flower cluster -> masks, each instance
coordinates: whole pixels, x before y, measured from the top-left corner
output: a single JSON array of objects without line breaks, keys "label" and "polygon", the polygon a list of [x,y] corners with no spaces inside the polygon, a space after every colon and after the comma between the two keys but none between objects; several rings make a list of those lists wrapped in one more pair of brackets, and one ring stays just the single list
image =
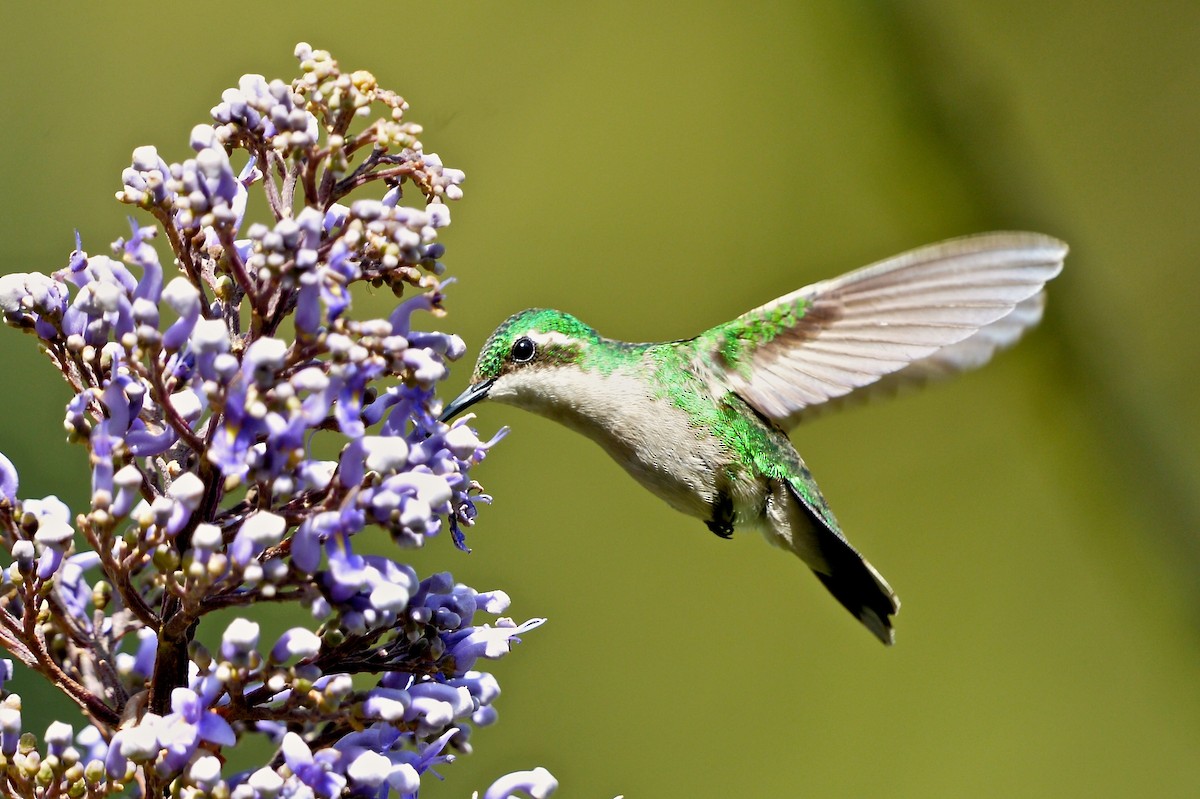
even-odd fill
[{"label": "flower cluster", "polygon": [[[461,199],[463,175],[424,151],[402,97],[379,87],[370,72],[344,73],[328,53],[299,45],[301,76],[290,84],[246,75],[190,134],[193,158],[168,164],[152,146],[136,149],[117,198],[148,213],[155,223],[114,244],[111,257],[77,251],[53,274],[12,274],[0,278],[0,309],[7,324],[33,333],[74,392],[64,417],[67,434],[89,450],[91,506],[75,518],[58,498],[20,499],[15,466],[0,454],[0,644],[13,659],[0,661],[0,794],[16,797],[122,795],[204,797],[416,797],[426,774],[467,750],[470,727],[492,723],[499,686],[479,660],[499,657],[540,618],[519,624],[503,616],[510,600],[502,591],[478,592],[442,573],[421,579],[410,566],[364,549],[365,537],[380,529],[405,548],[446,532],[460,550],[484,495],[468,473],[496,441],[481,441],[465,423],[444,424],[434,388],[465,348],[458,336],[414,329],[415,318],[444,313],[440,231],[451,222],[447,201]],[[44,676],[80,706],[88,722],[78,730],[56,721],[41,739],[22,731],[21,696],[3,690],[15,662]],[[266,639],[259,622],[239,617],[202,643],[209,614],[262,602],[293,603],[311,621]],[[360,320],[351,316],[351,287],[366,282],[403,298],[388,318]],[[484,798],[550,794],[556,782],[543,768],[498,779]],[[222,751],[260,735],[276,754],[262,768],[228,774]],[[265,198],[264,222],[249,222],[251,192]],[[348,199],[368,183],[381,185],[382,199]],[[170,275],[161,262],[159,247],[170,250]]]}]

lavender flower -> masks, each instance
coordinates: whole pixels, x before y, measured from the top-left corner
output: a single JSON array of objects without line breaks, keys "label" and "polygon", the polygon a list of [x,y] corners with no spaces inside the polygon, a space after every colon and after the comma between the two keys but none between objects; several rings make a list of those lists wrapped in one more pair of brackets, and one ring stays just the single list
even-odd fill
[{"label": "lavender flower", "polygon": [[[420,546],[447,531],[459,550],[485,496],[468,474],[498,440],[482,441],[462,422],[442,424],[435,386],[466,349],[458,336],[414,329],[416,319],[444,314],[440,232],[451,220],[447,201],[461,199],[464,175],[425,151],[403,97],[380,87],[368,72],[344,73],[328,53],[298,45],[302,76],[290,83],[245,75],[189,136],[193,157],[170,163],[152,146],[136,148],[117,197],[153,219],[114,244],[111,255],[89,255],[79,242],[62,270],[0,277],[0,309],[7,324],[33,334],[73,391],[64,419],[70,438],[86,447],[91,468],[91,505],[76,517],[57,497],[19,499],[18,470],[0,453],[0,644],[13,658],[0,660],[0,795],[18,797],[123,795],[209,797],[417,797],[429,774],[470,750],[469,728],[494,722],[499,685],[478,663],[501,656],[542,618],[518,623],[501,615],[510,603],[503,591],[478,592],[442,572],[422,579],[405,563],[360,551],[357,537],[378,526],[403,547]],[[38,744],[22,726],[21,697],[6,691],[15,663],[43,675],[79,705],[89,722],[78,729],[55,721]],[[307,609],[273,642],[250,617],[228,622],[214,652],[193,638],[199,623],[215,611],[270,601]],[[277,750],[267,765],[242,773],[226,773],[222,751],[251,736],[264,736]],[[502,776],[484,797],[547,796],[557,784],[544,768]],[[402,301],[386,320],[354,318],[353,283],[388,287]],[[334,460],[316,458],[310,446],[315,433],[342,442]],[[252,195],[264,197],[269,223],[244,224]],[[350,198],[357,188],[379,181],[386,187],[380,200]],[[164,269],[153,242],[162,235],[179,272]],[[385,113],[352,133],[351,123],[381,107]]]}]

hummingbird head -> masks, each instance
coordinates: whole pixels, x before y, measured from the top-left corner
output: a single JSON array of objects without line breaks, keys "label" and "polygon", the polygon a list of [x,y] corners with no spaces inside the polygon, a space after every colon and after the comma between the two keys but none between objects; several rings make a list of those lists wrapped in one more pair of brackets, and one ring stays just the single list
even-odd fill
[{"label": "hummingbird head", "polygon": [[551,400],[545,393],[546,386],[553,383],[549,375],[578,365],[590,348],[601,339],[594,330],[570,314],[550,309],[527,309],[511,316],[498,326],[483,345],[471,381],[471,385],[445,408],[441,418],[446,422],[480,400],[489,398],[532,409]]}]

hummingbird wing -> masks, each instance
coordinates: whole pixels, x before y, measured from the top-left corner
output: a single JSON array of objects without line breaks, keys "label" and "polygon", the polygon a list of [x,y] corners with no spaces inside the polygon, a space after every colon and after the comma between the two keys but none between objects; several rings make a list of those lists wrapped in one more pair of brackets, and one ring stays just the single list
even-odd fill
[{"label": "hummingbird wing", "polygon": [[787,417],[786,426],[790,427],[830,411],[888,396],[893,396],[906,389],[919,386],[983,366],[997,353],[1014,345],[1026,331],[1039,323],[1044,312],[1045,295],[1043,291],[1017,304],[1009,314],[981,328],[964,340],[944,347],[893,372],[884,375],[875,382],[818,404],[807,406]]},{"label": "hummingbird wing", "polygon": [[698,343],[707,366],[721,371],[721,378],[749,404],[787,429],[822,404],[896,390],[900,387],[981,366],[997,351],[1013,343],[1042,316],[1044,284],[1060,272],[1068,246],[1052,237],[1033,233],[999,232],[959,238],[923,247],[793,292],[702,334]]}]

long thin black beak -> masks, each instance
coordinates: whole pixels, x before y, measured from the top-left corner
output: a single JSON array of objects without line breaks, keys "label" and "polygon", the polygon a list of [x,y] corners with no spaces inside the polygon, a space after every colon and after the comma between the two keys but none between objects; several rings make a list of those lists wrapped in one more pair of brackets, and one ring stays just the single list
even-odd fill
[{"label": "long thin black beak", "polygon": [[447,422],[470,406],[486,398],[494,381],[493,377],[470,386],[455,399],[446,406],[440,418],[441,422]]}]

